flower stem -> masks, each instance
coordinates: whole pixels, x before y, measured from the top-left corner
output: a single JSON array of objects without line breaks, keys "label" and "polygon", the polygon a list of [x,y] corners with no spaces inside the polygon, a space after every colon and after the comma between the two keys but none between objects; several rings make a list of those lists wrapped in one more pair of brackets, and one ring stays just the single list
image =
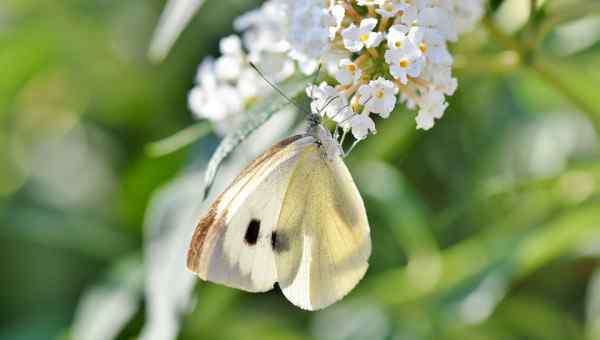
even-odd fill
[{"label": "flower stem", "polygon": [[389,18],[387,17],[383,17],[380,22],[379,24],[378,31],[383,33],[384,32],[387,30],[388,22],[389,22]]},{"label": "flower stem", "polygon": [[364,53],[355,59],[354,63],[360,67],[369,59],[369,55],[368,53]]},{"label": "flower stem", "polygon": [[367,50],[372,57],[376,59],[379,57],[379,54],[375,48],[367,48]]},{"label": "flower stem", "polygon": [[362,16],[353,8],[352,4],[348,1],[343,1],[342,5],[343,5],[345,10],[350,17],[351,17],[354,22],[359,24],[361,22],[362,18]]}]

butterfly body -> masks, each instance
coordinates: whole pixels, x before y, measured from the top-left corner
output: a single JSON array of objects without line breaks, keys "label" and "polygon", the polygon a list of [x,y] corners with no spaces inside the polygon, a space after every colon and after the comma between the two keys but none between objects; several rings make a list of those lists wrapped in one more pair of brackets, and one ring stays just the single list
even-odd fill
[{"label": "butterfly body", "polygon": [[288,300],[303,309],[314,310],[326,307],[345,296],[363,277],[367,269],[371,247],[367,217],[362,199],[340,155],[339,148],[328,131],[319,124],[311,124],[307,133],[291,137],[275,145],[251,162],[223,193],[219,195],[206,214],[199,222],[193,235],[188,254],[188,268],[202,279],[251,292],[271,291],[276,281]]}]

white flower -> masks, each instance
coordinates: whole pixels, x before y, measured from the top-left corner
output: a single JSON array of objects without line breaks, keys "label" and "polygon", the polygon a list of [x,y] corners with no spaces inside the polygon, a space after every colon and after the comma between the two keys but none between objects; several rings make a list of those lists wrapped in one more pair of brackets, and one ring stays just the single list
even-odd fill
[{"label": "white flower", "polygon": [[283,6],[277,1],[266,1],[262,6],[257,9],[248,12],[235,19],[234,24],[236,31],[243,32],[242,37],[245,47],[252,53],[258,53],[264,51],[286,53],[290,47],[289,43],[286,39],[286,29],[287,21]]},{"label": "white flower", "polygon": [[254,69],[249,68],[245,68],[240,74],[236,87],[238,91],[240,96],[245,100],[252,99],[266,92],[270,89],[263,79],[262,79]]},{"label": "white flower", "polygon": [[451,65],[435,64],[428,63],[422,73],[420,77],[426,80],[430,83],[430,86],[437,90],[442,92],[447,95],[453,95],[458,85],[456,78],[452,77]]},{"label": "white flower", "polygon": [[454,2],[454,13],[456,20],[456,28],[459,34],[468,31],[472,29],[476,22],[480,20],[484,13],[484,8],[482,0],[459,0]]},{"label": "white flower", "polygon": [[251,54],[249,58],[265,75],[270,81],[279,82],[285,80],[293,74],[295,70],[294,62],[289,58],[287,54],[275,52],[262,51],[264,52]]},{"label": "white flower", "polygon": [[394,108],[396,103],[396,97],[397,89],[392,82],[381,77],[377,79],[370,81],[368,85],[362,85],[358,90],[355,96],[359,96],[359,103],[365,106],[365,108],[368,112],[377,113],[383,118],[387,118]]},{"label": "white flower", "polygon": [[369,132],[376,133],[375,122],[370,118],[368,114],[365,113],[361,114],[355,114],[340,125],[346,130],[350,129],[355,139],[360,140],[364,139],[368,136]]},{"label": "white flower", "polygon": [[344,48],[332,48],[325,54],[324,54],[320,60],[326,71],[330,74],[334,75],[339,69],[339,65],[342,60],[351,58],[351,52]]},{"label": "white flower", "polygon": [[404,8],[400,14],[399,12],[399,17],[398,22],[399,22],[405,25],[410,26],[414,25],[418,20],[418,14],[419,14],[417,6],[413,5],[408,5],[405,9]]},{"label": "white flower", "polygon": [[409,31],[409,27],[401,24],[391,26],[389,30],[386,37],[389,49],[396,49],[401,48],[404,42],[408,38],[407,34]]},{"label": "white flower", "polygon": [[422,98],[422,100],[418,114],[416,117],[417,128],[420,129],[427,130],[433,127],[435,120],[441,118],[448,105],[442,93],[434,90],[430,90]]},{"label": "white flower", "polygon": [[438,7],[427,7],[419,12],[418,22],[418,26],[425,27],[437,30],[446,40],[453,41],[457,41],[457,33],[454,21],[451,14],[446,10],[442,8]]},{"label": "white flower", "polygon": [[337,33],[341,27],[344,19],[345,17],[345,8],[341,5],[334,5],[330,10],[331,13],[334,18],[335,22],[335,26],[331,26],[329,30],[329,37],[331,40],[335,39]]},{"label": "white flower", "polygon": [[433,63],[450,65],[454,61],[447,48],[445,39],[437,30],[421,27],[412,27],[408,35],[409,40],[420,49],[423,54]]},{"label": "white flower", "polygon": [[188,95],[188,104],[192,112],[199,118],[207,119],[218,125],[230,118],[230,116],[241,111],[243,107],[243,100],[236,89],[226,82],[220,81],[216,74],[216,65],[211,58],[206,58],[199,67],[196,79],[197,85],[192,89]]},{"label": "white flower", "polygon": [[407,39],[403,44],[401,48],[387,50],[384,57],[389,66],[390,72],[394,78],[399,80],[402,84],[406,84],[408,81],[408,76],[415,78],[419,76],[423,67],[423,59],[420,50]]},{"label": "white flower", "polygon": [[209,90],[216,88],[217,84],[217,78],[215,74],[214,67],[214,60],[210,57],[206,57],[201,63],[198,68],[195,79],[196,84],[200,85],[204,88]]},{"label": "white flower", "polygon": [[383,17],[391,18],[396,16],[399,12],[404,10],[408,7],[402,1],[398,0],[387,0],[380,5],[376,12]]},{"label": "white flower", "polygon": [[216,75],[219,79],[224,80],[231,81],[236,79],[239,77],[244,61],[243,57],[240,55],[223,55],[216,60],[215,65],[215,69]]},{"label": "white flower", "polygon": [[359,27],[352,24],[341,32],[344,45],[350,52],[360,52],[364,47],[369,48],[378,46],[381,42],[383,38],[382,32],[373,32],[373,30],[377,25],[377,19],[371,18],[362,20]]},{"label": "white flower", "polygon": [[311,106],[311,112],[334,120],[334,121],[339,122],[346,120],[352,113],[348,103],[348,99],[345,94],[338,91],[333,87],[324,82],[323,82],[318,86],[311,84],[306,88],[306,93],[308,97],[312,99],[310,106]]},{"label": "white flower", "polygon": [[340,63],[338,72],[335,73],[335,77],[338,82],[343,85],[350,85],[358,82],[362,74],[362,71],[359,66],[354,63],[349,59],[342,59]]},{"label": "white flower", "polygon": [[239,55],[243,53],[241,43],[241,39],[236,35],[232,34],[220,40],[219,45],[220,50],[221,54],[226,55]]},{"label": "white flower", "polygon": [[208,91],[200,86],[194,87],[190,92],[188,96],[188,103],[191,110],[197,117],[207,119],[215,123],[222,123],[232,115],[240,112],[243,108],[243,104],[240,97],[235,88],[229,85],[221,85],[214,89]]},{"label": "white flower", "polygon": [[370,6],[381,5],[386,1],[384,0],[358,0],[357,3],[360,6]]},{"label": "white flower", "polygon": [[306,0],[302,1],[290,0],[285,0],[286,15],[289,21],[288,28],[288,41],[292,47],[307,56],[315,59],[321,57],[330,47],[330,31],[332,27],[337,27],[336,17],[332,14],[327,6],[325,1],[317,0]]}]

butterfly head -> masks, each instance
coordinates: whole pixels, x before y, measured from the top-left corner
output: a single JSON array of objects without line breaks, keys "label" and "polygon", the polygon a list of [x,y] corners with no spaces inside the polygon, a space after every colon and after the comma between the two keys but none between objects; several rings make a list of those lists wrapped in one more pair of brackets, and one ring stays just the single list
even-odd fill
[{"label": "butterfly head", "polygon": [[308,134],[316,139],[323,156],[328,159],[332,160],[338,157],[343,155],[343,151],[339,143],[332,135],[330,131],[319,122],[314,125],[309,125]]},{"label": "butterfly head", "polygon": [[307,119],[309,130],[321,124],[321,117],[317,114],[313,113],[309,113],[308,115],[307,113]]}]

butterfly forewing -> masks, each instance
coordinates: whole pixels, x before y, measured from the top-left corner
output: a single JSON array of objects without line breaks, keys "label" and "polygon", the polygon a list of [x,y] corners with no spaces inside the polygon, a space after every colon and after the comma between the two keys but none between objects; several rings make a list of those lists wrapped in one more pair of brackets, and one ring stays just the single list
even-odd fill
[{"label": "butterfly forewing", "polygon": [[229,187],[217,198],[206,215],[197,225],[188,254],[188,268],[203,279],[252,292],[271,290],[276,280],[275,262],[272,249],[272,237],[290,176],[300,153],[307,144],[314,143],[314,138],[306,136],[294,136],[274,146],[245,168]]}]

